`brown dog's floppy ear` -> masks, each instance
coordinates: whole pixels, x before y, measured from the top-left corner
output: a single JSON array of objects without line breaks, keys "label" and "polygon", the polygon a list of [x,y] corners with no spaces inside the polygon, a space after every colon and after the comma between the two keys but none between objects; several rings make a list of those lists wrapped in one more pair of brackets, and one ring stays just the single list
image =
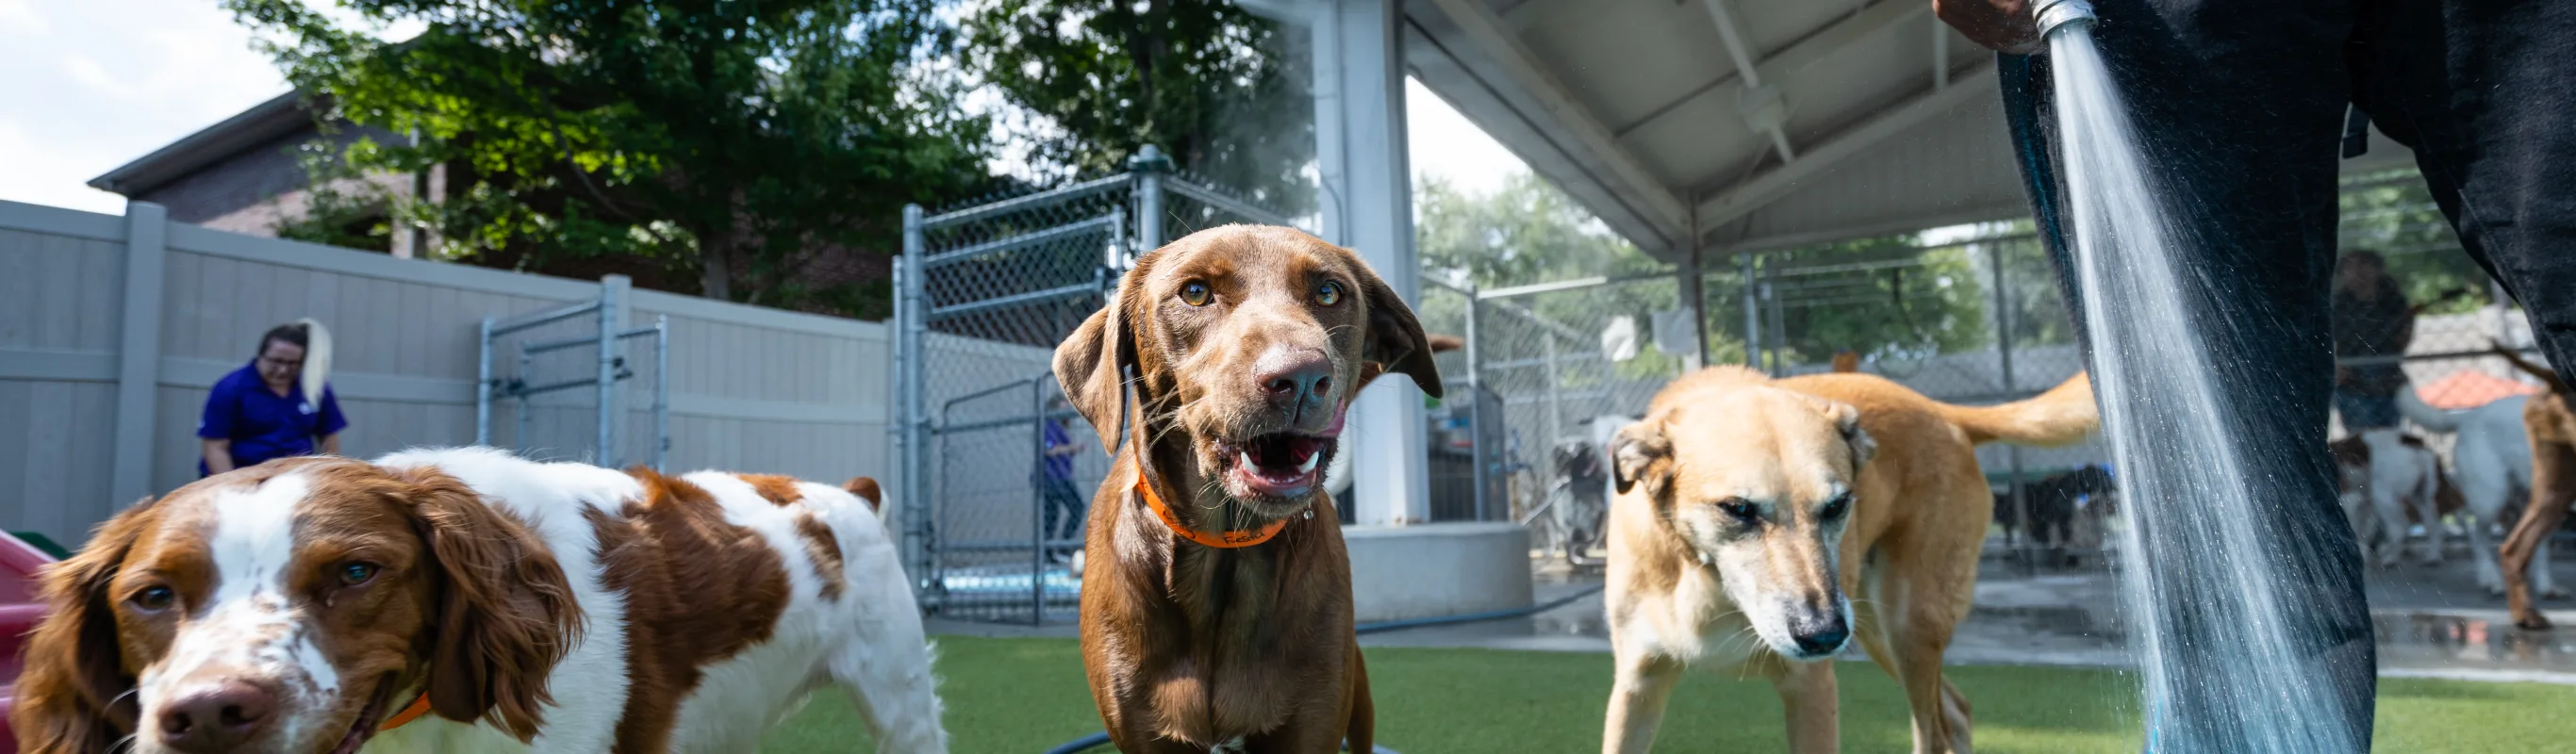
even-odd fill
[{"label": "brown dog's floppy ear", "polygon": [[[1363,343],[1363,360],[1380,365],[1380,371],[1407,374],[1429,397],[1443,397],[1443,387],[1433,356],[1430,340],[1411,309],[1382,279],[1353,253],[1353,269],[1366,301],[1368,321]],[[1375,376],[1364,368],[1359,385],[1363,387]]]},{"label": "brown dog's floppy ear", "polygon": [[469,486],[433,468],[397,470],[410,485],[400,494],[412,505],[413,525],[426,542],[439,577],[437,627],[427,681],[431,710],[444,718],[469,724],[488,718],[498,728],[525,742],[532,740],[542,723],[541,707],[552,702],[545,678],[580,635],[582,614],[563,571],[545,544],[526,526],[486,504]]},{"label": "brown dog's floppy ear", "polygon": [[1643,482],[1649,496],[1660,495],[1669,482],[1672,466],[1672,449],[1669,439],[1662,433],[1660,417],[1651,417],[1646,420],[1633,423],[1619,430],[1612,441],[1613,471],[1617,491],[1624,494]]},{"label": "brown dog's floppy ear", "polygon": [[138,703],[132,693],[136,680],[125,673],[108,588],[120,565],[151,519],[152,500],[146,499],[101,525],[81,551],[69,559],[44,568],[37,576],[49,613],[28,636],[23,651],[24,666],[14,686],[15,701],[10,714],[19,752],[107,752],[137,727]]},{"label": "brown dog's floppy ear", "polygon": [[1105,451],[1115,452],[1123,427],[1119,424],[1125,366],[1135,362],[1135,337],[1130,329],[1147,303],[1143,301],[1142,284],[1156,254],[1140,255],[1133,267],[1122,276],[1118,289],[1101,308],[1090,315],[1055,351],[1052,368],[1064,396],[1096,431]]}]

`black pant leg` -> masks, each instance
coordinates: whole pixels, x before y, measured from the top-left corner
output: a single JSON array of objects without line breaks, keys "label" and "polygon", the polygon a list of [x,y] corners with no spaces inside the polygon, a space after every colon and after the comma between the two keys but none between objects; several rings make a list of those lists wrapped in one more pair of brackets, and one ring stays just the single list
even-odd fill
[{"label": "black pant leg", "polygon": [[[2335,151],[2349,90],[2341,49],[2350,32],[2351,9],[2344,2],[2297,0],[2098,0],[2097,40],[2131,109],[2149,162],[2162,168],[2200,242],[2175,251],[2224,304],[2203,318],[2211,359],[2270,377],[2220,399],[2249,447],[2279,452],[2288,464],[2275,475],[2247,480],[2261,505],[2244,524],[2280,538],[2281,578],[2298,596],[2282,603],[2303,651],[2344,703],[2346,738],[2366,749],[2373,719],[2375,652],[2358,548],[2337,503],[2332,466],[2324,450],[2332,372],[2327,297],[2333,268],[2337,203]],[[2245,750],[2239,729],[2247,723],[2227,681],[2246,668],[2198,667],[2190,647],[2238,641],[2242,630],[2194,607],[2188,581],[2194,553],[2166,538],[2145,552],[2124,553],[2131,577],[2151,579],[2165,602],[2154,608],[2171,619],[2176,677],[2189,679],[2147,723],[2158,751],[2217,752]],[[2016,123],[2018,153],[2070,302],[2080,302],[2062,229],[2070,226],[2050,151],[2029,136],[2054,137],[2046,57],[2005,63],[2008,114]],[[2131,508],[2148,528],[2193,501],[2138,501]],[[2079,324],[2089,362],[2098,365],[2091,333]]]},{"label": "black pant leg", "polygon": [[2564,380],[2576,373],[2576,4],[2559,0],[2368,0],[2350,48],[2357,100],[2385,134],[2414,150],[2431,193],[2453,223],[2462,244],[2528,310],[2541,347]]}]

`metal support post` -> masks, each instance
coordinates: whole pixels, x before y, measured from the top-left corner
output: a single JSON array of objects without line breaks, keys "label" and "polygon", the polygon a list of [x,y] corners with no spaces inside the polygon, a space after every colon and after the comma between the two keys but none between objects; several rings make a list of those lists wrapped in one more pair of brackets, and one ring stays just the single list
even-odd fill
[{"label": "metal support post", "polygon": [[491,404],[494,399],[492,365],[495,318],[487,316],[481,320],[478,330],[478,365],[476,389],[476,419],[474,445],[487,447],[491,442]]},{"label": "metal support post", "polygon": [[620,462],[615,449],[615,431],[618,406],[616,392],[618,313],[630,280],[621,274],[602,277],[598,318],[597,389],[597,440],[594,464],[615,468]]},{"label": "metal support post", "polygon": [[1141,147],[1136,155],[1130,159],[1129,166],[1136,182],[1136,235],[1139,255],[1158,249],[1165,242],[1162,223],[1163,217],[1163,172],[1168,166],[1168,160],[1156,145],[1148,144]]},{"label": "metal support post", "polygon": [[1761,285],[1756,275],[1755,259],[1753,254],[1738,255],[1738,268],[1744,287],[1742,307],[1745,319],[1745,366],[1758,370],[1764,368],[1761,356],[1765,339],[1759,313],[1759,304]]},{"label": "metal support post", "polygon": [[654,329],[655,375],[654,417],[656,438],[654,446],[652,466],[657,472],[666,471],[667,454],[671,444],[671,436],[669,428],[670,396],[669,348],[670,340],[670,328],[667,315],[657,315]]},{"label": "metal support post", "polygon": [[1465,402],[1469,412],[1473,497],[1477,521],[1501,520],[1491,507],[1496,501],[1489,500],[1488,477],[1491,472],[1488,466],[1495,449],[1489,449],[1482,440],[1488,436],[1486,421],[1503,421],[1501,416],[1485,416],[1481,376],[1483,367],[1479,359],[1479,312],[1482,303],[1476,296],[1474,288],[1470,286],[1460,290],[1465,299],[1465,316],[1463,358],[1466,365],[1467,393]]},{"label": "metal support post", "polygon": [[1031,593],[1031,625],[1042,625],[1044,621],[1044,576],[1050,532],[1046,530],[1043,516],[1047,505],[1045,498],[1047,479],[1042,475],[1048,464],[1045,425],[1048,420],[1044,387],[1049,380],[1044,377],[1030,379],[1032,399],[1033,441],[1037,462],[1031,471],[1035,484],[1031,485],[1032,546]]},{"label": "metal support post", "polygon": [[1770,355],[1770,374],[1775,377],[1785,376],[1789,366],[1784,348],[1787,344],[1785,320],[1785,305],[1779,289],[1780,269],[1785,266],[1778,257],[1764,263],[1765,278],[1762,289],[1763,295],[1768,305],[1770,337],[1766,339]]},{"label": "metal support post", "polygon": [[926,307],[923,302],[926,237],[921,206],[907,204],[903,209],[903,257],[898,267],[899,296],[897,345],[900,363],[906,373],[898,380],[901,402],[902,504],[910,507],[904,511],[908,522],[907,547],[917,580],[926,586],[933,575],[930,524],[936,504],[927,496],[922,336],[926,326]]},{"label": "metal support post", "polygon": [[[2020,393],[2013,362],[2014,310],[2001,243],[1988,243],[1987,248],[1992,279],[1996,330],[1999,378],[2002,395],[2011,396]],[[2011,503],[2016,511],[2022,547],[2021,561],[2026,570],[2036,571],[2036,558],[2033,521],[2031,516],[2030,501],[2024,491],[2023,468],[2019,445],[2006,445],[2010,482]]]},{"label": "metal support post", "polygon": [[1702,253],[1695,242],[1686,255],[1686,263],[1682,270],[1680,291],[1691,314],[1692,331],[1695,339],[1692,352],[1695,357],[1685,366],[1692,370],[1710,363],[1710,335],[1708,331],[1708,313],[1706,307],[1704,263]]}]

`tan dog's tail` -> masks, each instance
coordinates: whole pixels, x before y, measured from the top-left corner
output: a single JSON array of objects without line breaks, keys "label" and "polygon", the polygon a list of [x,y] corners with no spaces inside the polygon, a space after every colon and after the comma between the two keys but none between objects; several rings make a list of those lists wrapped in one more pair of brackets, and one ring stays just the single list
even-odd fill
[{"label": "tan dog's tail", "polygon": [[2522,357],[2517,351],[2491,340],[2490,345],[2492,351],[2515,367],[2541,380],[2554,393],[2567,393],[2568,389],[2555,370],[2544,364],[2537,364]]},{"label": "tan dog's tail", "polygon": [[2029,400],[1990,406],[1959,406],[1935,403],[1941,416],[1964,431],[1972,445],[2000,441],[2033,446],[2055,446],[2075,443],[2087,437],[2099,427],[2099,416],[2088,374],[2080,372],[2060,385]]}]

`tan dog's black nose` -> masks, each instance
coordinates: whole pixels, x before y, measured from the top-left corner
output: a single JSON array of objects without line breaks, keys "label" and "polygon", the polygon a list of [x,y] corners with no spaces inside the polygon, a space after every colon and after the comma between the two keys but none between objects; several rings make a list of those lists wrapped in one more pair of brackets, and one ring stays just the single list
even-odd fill
[{"label": "tan dog's black nose", "polygon": [[1300,415],[1304,409],[1315,407],[1331,392],[1333,364],[1320,350],[1296,350],[1273,348],[1264,353],[1255,365],[1254,379],[1263,396],[1275,407],[1288,413],[1293,417]]},{"label": "tan dog's black nose", "polygon": [[236,751],[265,728],[276,709],[276,694],[255,684],[237,680],[228,680],[209,688],[197,690],[176,700],[162,710],[158,720],[165,743],[178,751],[200,754]]}]

